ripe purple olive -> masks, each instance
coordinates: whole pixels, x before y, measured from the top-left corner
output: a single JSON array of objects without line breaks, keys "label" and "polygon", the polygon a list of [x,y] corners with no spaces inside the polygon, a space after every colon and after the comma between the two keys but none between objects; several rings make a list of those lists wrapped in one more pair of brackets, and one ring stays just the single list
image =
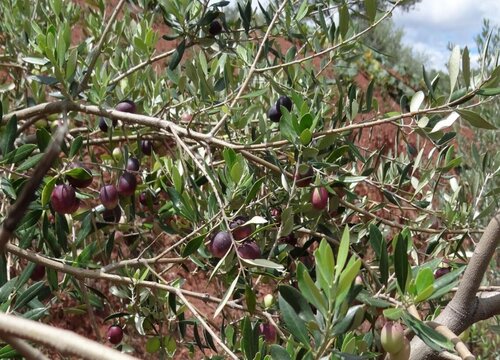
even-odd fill
[{"label": "ripe purple olive", "polygon": [[313,189],[311,196],[311,201],[313,208],[317,209],[318,210],[322,210],[326,208],[328,204],[329,195],[327,189],[323,187],[318,187]]},{"label": "ripe purple olive", "polygon": [[250,224],[246,225],[242,225],[247,222],[249,218],[242,216],[237,216],[234,220],[229,223],[229,227],[232,231],[233,237],[236,240],[242,240],[248,237],[252,234],[253,230],[251,225]]},{"label": "ripe purple olive", "polygon": [[291,110],[293,105],[292,101],[289,97],[285,96],[280,96],[276,103],[276,107],[279,111],[281,106],[285,107],[290,113]]},{"label": "ripe purple olive", "polygon": [[434,274],[434,278],[437,279],[449,273],[450,272],[450,268],[448,267],[443,267],[436,269],[436,270]]},{"label": "ripe purple olive", "polygon": [[103,220],[106,222],[114,223],[118,223],[120,221],[121,215],[121,210],[119,206],[117,206],[113,209],[106,209],[102,214]]},{"label": "ripe purple olive", "polygon": [[[107,132],[109,127],[108,126],[104,117],[100,117],[99,121],[99,125],[98,125],[100,130],[104,132]],[[117,123],[117,119],[112,119],[112,126],[115,127],[116,127]]]},{"label": "ripe purple olive", "polygon": [[274,104],[268,111],[267,115],[269,119],[273,122],[279,122],[281,117],[281,113],[279,109]]},{"label": "ripe purple olive", "polygon": [[275,343],[277,338],[277,333],[275,328],[271,324],[265,323],[263,323],[259,325],[259,334],[263,336],[265,341],[269,343]]},{"label": "ripe purple olive", "polygon": [[410,358],[411,348],[409,340],[405,337],[403,341],[403,346],[401,350],[399,352],[395,353],[389,353],[389,356],[390,360],[407,360]]},{"label": "ripe purple olive", "polygon": [[131,171],[139,171],[140,167],[140,163],[138,159],[133,157],[130,157],[127,162],[126,170]]},{"label": "ripe purple olive", "polygon": [[294,233],[291,233],[285,236],[280,237],[279,240],[280,241],[290,245],[294,246],[297,244],[297,240],[295,237]]},{"label": "ripe purple olive", "polygon": [[115,110],[116,110],[129,113],[135,113],[136,111],[136,106],[134,102],[130,100],[123,100],[116,105]]},{"label": "ripe purple olive", "polygon": [[402,326],[398,323],[388,321],[384,326],[381,331],[380,337],[382,346],[386,352],[395,354],[402,350],[404,343],[404,337],[405,339],[404,332]]},{"label": "ripe purple olive", "polygon": [[277,208],[272,208],[270,211],[271,218],[276,222],[279,223],[281,222],[281,209]]},{"label": "ripe purple olive", "polygon": [[114,241],[117,242],[122,242],[124,240],[124,236],[123,232],[117,230],[117,231],[114,232]]},{"label": "ripe purple olive", "polygon": [[310,165],[305,172],[301,170],[299,166],[299,169],[295,172],[294,176],[295,182],[297,187],[304,187],[309,186],[312,182],[314,178],[314,171],[313,169]]},{"label": "ripe purple olive", "polygon": [[113,185],[106,185],[101,188],[99,197],[101,202],[106,209],[113,209],[117,207],[119,200],[117,188]]},{"label": "ripe purple olive", "polygon": [[61,185],[56,185],[52,192],[50,201],[52,207],[57,213],[64,214],[68,214],[72,213],[78,209],[79,205],[79,199],[76,198],[76,193],[74,187],[70,185],[65,184]]},{"label": "ripe purple olive", "polygon": [[66,178],[71,185],[78,188],[85,188],[91,185],[93,181],[92,174],[91,170],[85,166],[81,165],[83,164],[73,163],[71,166],[72,169],[81,169],[87,173],[90,174],[90,177],[82,178],[78,178],[73,175],[69,174],[66,174]]},{"label": "ripe purple olive", "polygon": [[261,251],[258,245],[255,241],[246,241],[246,242],[239,246],[237,249],[238,254],[241,258],[253,260],[254,259],[260,258],[261,254]]},{"label": "ripe purple olive", "polygon": [[213,256],[219,258],[223,258],[231,247],[232,241],[229,232],[225,231],[220,231],[212,239],[210,244],[209,249]]},{"label": "ripe purple olive", "polygon": [[44,266],[40,264],[36,264],[36,265],[31,274],[30,277],[33,281],[39,281],[43,279],[45,275],[45,268]]},{"label": "ripe purple olive", "polygon": [[141,150],[143,154],[147,155],[151,155],[152,151],[152,142],[149,140],[142,140],[141,143]]},{"label": "ripe purple olive", "polygon": [[122,341],[123,337],[123,330],[120,326],[114,325],[113,325],[109,327],[107,331],[107,335],[106,335],[109,342],[115,345],[119,344]]},{"label": "ripe purple olive", "polygon": [[135,175],[129,172],[124,172],[120,178],[119,178],[117,187],[118,193],[122,196],[129,196],[133,195],[136,189],[137,185],[137,181]]},{"label": "ripe purple olive", "polygon": [[213,36],[219,35],[222,31],[222,25],[219,20],[216,19],[211,22],[208,29],[208,32]]}]

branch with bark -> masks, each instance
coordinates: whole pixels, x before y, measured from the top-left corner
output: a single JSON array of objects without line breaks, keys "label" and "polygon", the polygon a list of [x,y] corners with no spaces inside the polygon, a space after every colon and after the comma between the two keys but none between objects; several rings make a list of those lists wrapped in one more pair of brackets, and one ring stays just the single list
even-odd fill
[{"label": "branch with bark", "polygon": [[[487,319],[495,315],[500,314],[500,292],[492,292],[485,295],[478,294],[478,290],[484,275],[488,267],[490,261],[500,243],[500,210],[490,221],[476,247],[462,279],[454,296],[442,312],[433,322],[447,327],[452,333],[459,334],[476,322]],[[410,360],[427,360],[444,359],[439,354],[428,347],[416,336],[411,343],[411,355]]]}]

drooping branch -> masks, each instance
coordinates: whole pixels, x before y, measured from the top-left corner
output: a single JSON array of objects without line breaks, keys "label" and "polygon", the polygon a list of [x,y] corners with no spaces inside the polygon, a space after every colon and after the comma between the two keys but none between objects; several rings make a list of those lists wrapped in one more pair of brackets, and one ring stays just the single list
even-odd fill
[{"label": "drooping branch", "polygon": [[6,342],[20,354],[26,358],[26,360],[50,360],[42,352],[32,346],[24,340],[12,335],[2,332],[2,329],[0,329],[0,337]]},{"label": "drooping branch", "polygon": [[[462,279],[454,296],[442,312],[434,321],[434,322],[445,326],[456,334],[460,334],[474,323],[497,313],[500,309],[499,301],[500,295],[496,294],[487,297],[479,298],[477,294],[482,279],[488,267],[490,261],[500,243],[500,210],[490,221],[478,243],[472,256]],[[440,359],[440,355],[428,347],[417,337],[412,340],[411,347],[411,360],[421,360]]]}]

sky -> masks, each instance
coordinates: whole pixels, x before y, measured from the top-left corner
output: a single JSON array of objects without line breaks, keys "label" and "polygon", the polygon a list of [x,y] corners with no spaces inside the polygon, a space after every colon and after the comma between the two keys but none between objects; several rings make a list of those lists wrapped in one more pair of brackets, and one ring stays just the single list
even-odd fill
[{"label": "sky", "polygon": [[477,59],[477,49],[473,38],[481,32],[483,18],[489,18],[491,25],[500,25],[500,0],[423,0],[408,12],[396,10],[392,18],[397,26],[403,29],[405,33],[403,41],[417,51],[426,54],[429,63],[428,67],[442,70],[446,69],[450,53],[447,47],[448,41],[463,48],[467,45],[471,55],[471,61]]}]

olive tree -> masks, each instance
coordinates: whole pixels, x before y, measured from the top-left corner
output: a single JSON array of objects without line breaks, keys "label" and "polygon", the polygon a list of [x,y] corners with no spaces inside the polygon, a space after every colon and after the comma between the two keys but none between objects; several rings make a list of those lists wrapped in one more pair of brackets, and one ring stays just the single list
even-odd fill
[{"label": "olive tree", "polygon": [[[500,289],[488,280],[499,274],[493,255],[500,241],[497,189],[500,159],[497,153],[486,153],[476,134],[495,133],[498,122],[491,110],[499,104],[500,68],[488,40],[484,41],[482,67],[472,67],[468,49],[456,45],[451,52],[447,74],[411,74],[420,80],[416,89],[406,88],[397,103],[384,96],[385,85],[367,66],[361,81],[351,65],[362,62],[369,50],[363,39],[389,18],[401,1],[301,1],[239,2],[232,11],[228,1],[87,1],[83,2],[8,0],[0,2],[0,160],[1,182],[0,337],[3,342],[0,358],[46,359],[47,349],[88,359],[127,359],[147,352],[158,358],[181,357],[272,359],[354,359],[388,357],[392,359],[471,358],[470,348],[457,336],[475,323],[500,314]],[[86,337],[46,324],[64,295],[94,331]]]}]

